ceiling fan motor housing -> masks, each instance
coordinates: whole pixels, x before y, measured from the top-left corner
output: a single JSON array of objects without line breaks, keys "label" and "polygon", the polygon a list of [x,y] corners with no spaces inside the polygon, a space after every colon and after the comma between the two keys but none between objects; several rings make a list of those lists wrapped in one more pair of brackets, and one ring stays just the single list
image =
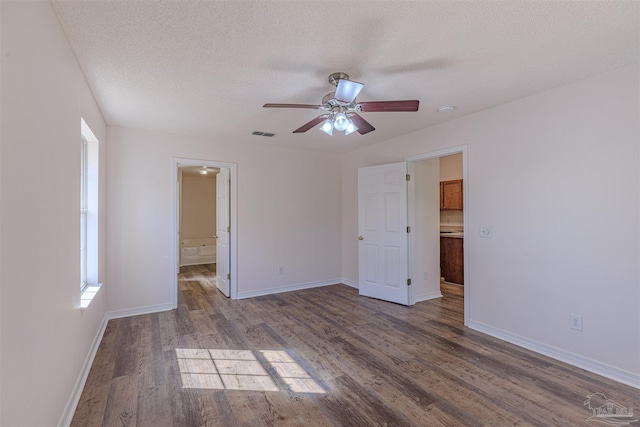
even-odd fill
[{"label": "ceiling fan motor housing", "polygon": [[357,106],[354,102],[348,103],[335,99],[335,92],[331,92],[323,97],[322,102],[321,110],[328,111],[338,112],[345,111],[357,111]]},{"label": "ceiling fan motor housing", "polygon": [[329,83],[335,86],[337,86],[339,82],[339,80],[343,79],[345,80],[349,80],[349,76],[345,73],[341,72],[336,72],[329,75],[328,80]]}]

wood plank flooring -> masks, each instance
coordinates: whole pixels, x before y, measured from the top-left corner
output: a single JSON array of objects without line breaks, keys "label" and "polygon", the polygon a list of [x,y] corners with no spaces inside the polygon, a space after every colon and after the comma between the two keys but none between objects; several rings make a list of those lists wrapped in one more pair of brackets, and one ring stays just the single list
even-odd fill
[{"label": "wood plank flooring", "polygon": [[179,277],[179,306],[177,310],[109,321],[71,426],[405,426],[459,426],[594,425],[586,420],[593,413],[583,404],[590,393],[600,392],[622,405],[640,410],[640,391],[464,328],[462,286],[442,284],[443,297],[408,307],[361,297],[350,286],[338,285],[236,301],[229,300],[216,290],[212,266],[182,267]]}]

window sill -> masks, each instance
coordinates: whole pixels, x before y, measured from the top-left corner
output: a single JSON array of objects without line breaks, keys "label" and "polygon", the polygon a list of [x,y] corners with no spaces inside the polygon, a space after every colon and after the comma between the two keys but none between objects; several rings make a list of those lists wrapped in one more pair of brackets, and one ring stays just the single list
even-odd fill
[{"label": "window sill", "polygon": [[98,293],[102,286],[102,283],[97,283],[99,284],[89,285],[83,290],[81,294],[80,307],[79,307],[82,311],[89,307],[90,304],[94,298]]}]

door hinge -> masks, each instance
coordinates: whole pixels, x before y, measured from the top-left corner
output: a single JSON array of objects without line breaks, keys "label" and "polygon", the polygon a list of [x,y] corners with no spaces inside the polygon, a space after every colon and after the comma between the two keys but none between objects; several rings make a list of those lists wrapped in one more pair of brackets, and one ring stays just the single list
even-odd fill
[{"label": "door hinge", "polygon": [[227,226],[227,232],[230,232],[230,226]]},{"label": "door hinge", "polygon": [[409,277],[407,280],[407,285],[410,286],[411,284],[411,280]]},{"label": "door hinge", "polygon": [[406,229],[407,229],[407,233],[410,233],[411,231],[411,230],[410,226],[407,226]]},{"label": "door hinge", "polygon": [[227,280],[230,280],[231,276],[229,272],[227,275]]},{"label": "door hinge", "polygon": [[406,181],[410,181],[410,174],[406,174]]}]

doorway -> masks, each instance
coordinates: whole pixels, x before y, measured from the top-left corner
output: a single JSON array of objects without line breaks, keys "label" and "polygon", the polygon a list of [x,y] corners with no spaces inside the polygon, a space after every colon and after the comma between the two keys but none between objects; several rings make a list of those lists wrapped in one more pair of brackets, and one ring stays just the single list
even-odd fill
[{"label": "doorway", "polygon": [[[222,189],[217,184],[215,207],[217,217],[220,211],[220,206],[224,205],[225,211],[223,241],[224,247],[220,248],[216,241],[215,259],[216,263],[216,276],[224,273],[224,278],[216,277],[216,284],[223,284],[225,289],[219,288],[224,294],[232,299],[237,299],[237,197],[236,193],[237,171],[237,165],[232,163],[198,159],[191,159],[173,158],[173,179],[174,184],[173,199],[173,213],[174,217],[172,271],[175,283],[172,306],[177,309],[178,299],[178,275],[180,271],[180,266],[184,261],[181,257],[181,227],[181,202],[182,194],[180,186],[181,182],[180,177],[184,170],[205,170],[209,173],[217,173],[216,183],[220,184],[219,176],[222,171],[226,187]],[[216,221],[215,233],[210,236],[215,240],[221,234],[219,228],[221,221]],[[221,261],[225,265],[220,265]],[[224,200],[219,199],[223,196]]]},{"label": "doorway", "polygon": [[197,265],[210,265],[210,269],[215,269],[216,259],[216,185],[219,168],[197,166],[179,166],[179,227],[178,231],[179,241],[179,250],[178,255],[180,268]]},{"label": "doorway", "polygon": [[[409,236],[409,267],[410,275],[417,286],[411,286],[411,304],[421,301],[441,296],[441,276],[440,272],[441,254],[441,231],[445,232],[444,236],[463,249],[461,254],[462,272],[461,289],[464,296],[464,324],[466,325],[470,316],[470,288],[468,267],[469,252],[466,237],[469,231],[468,224],[468,204],[467,151],[466,146],[460,146],[429,153],[421,154],[407,159],[409,172],[413,178],[409,181],[409,222],[413,228]],[[461,179],[462,201],[462,210],[443,210],[441,206],[441,182],[447,182]]]}]

